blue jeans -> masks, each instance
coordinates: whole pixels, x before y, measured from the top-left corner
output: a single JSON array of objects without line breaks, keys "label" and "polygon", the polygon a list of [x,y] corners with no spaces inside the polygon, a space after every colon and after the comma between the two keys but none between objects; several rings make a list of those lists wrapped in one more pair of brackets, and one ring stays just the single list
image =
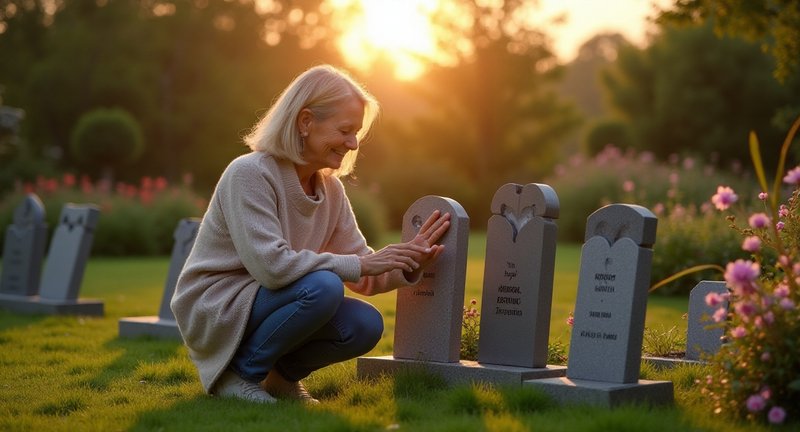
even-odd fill
[{"label": "blue jeans", "polygon": [[243,339],[230,364],[231,368],[244,379],[251,382],[261,382],[273,368],[289,381],[298,381],[316,370],[328,365],[357,357],[370,351],[379,341],[383,331],[383,317],[371,304],[354,298],[345,297],[343,281],[334,273],[329,271],[314,271],[278,291],[260,287],[252,308]]}]

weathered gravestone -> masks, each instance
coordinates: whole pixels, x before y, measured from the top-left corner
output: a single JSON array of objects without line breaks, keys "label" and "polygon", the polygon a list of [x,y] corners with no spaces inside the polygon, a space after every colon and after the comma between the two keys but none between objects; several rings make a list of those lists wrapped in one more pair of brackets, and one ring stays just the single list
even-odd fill
[{"label": "weathered gravestone", "polygon": [[[516,184],[505,184],[495,194],[491,205],[492,215],[488,221],[484,277],[478,358],[478,363],[516,366],[527,368],[547,368],[548,346],[555,260],[557,227],[554,221],[559,215],[559,202],[555,191],[547,185],[531,183],[524,186]],[[551,373],[540,377],[557,376]],[[566,369],[561,366],[552,366],[557,369]],[[526,376],[530,380],[538,376]]]},{"label": "weathered gravestone", "polygon": [[45,219],[45,209],[39,198],[34,194],[28,194],[23,202],[15,208],[12,224],[7,227],[4,240],[2,278],[0,278],[0,295],[23,296],[33,296],[38,294],[40,278],[45,250],[47,231],[47,225]]},{"label": "weathered gravestone", "polygon": [[668,404],[673,402],[673,387],[671,382],[639,380],[642,344],[653,247],[656,237],[657,219],[650,211],[640,205],[612,204],[596,211],[588,217],[585,243],[582,249],[578,288],[566,378],[525,381],[563,403],[586,404],[611,407],[626,403]]},{"label": "weathered gravestone", "polygon": [[119,337],[132,337],[147,335],[156,337],[181,339],[181,335],[170,307],[170,302],[174,292],[177,280],[190,253],[195,241],[201,220],[197,218],[187,218],[180,220],[174,233],[174,243],[171,255],[170,265],[160,305],[158,316],[127,317],[119,320]]},{"label": "weathered gravestone", "polygon": [[104,304],[99,300],[79,299],[79,292],[92,244],[94,233],[100,214],[99,208],[92,205],[65,204],[63,208],[49,248],[47,259],[45,263],[38,296],[25,297],[14,300],[4,299],[2,305],[19,312],[54,314],[103,315]]},{"label": "weathered gravestone", "polygon": [[715,325],[711,317],[718,308],[728,308],[727,296],[720,305],[713,307],[707,305],[705,299],[707,295],[713,292],[722,295],[729,292],[725,281],[701,281],[690,292],[687,321],[687,333],[685,358],[649,357],[644,358],[658,367],[673,367],[680,364],[691,364],[700,363],[704,356],[710,356],[716,354],[720,349],[725,330],[723,326]]}]

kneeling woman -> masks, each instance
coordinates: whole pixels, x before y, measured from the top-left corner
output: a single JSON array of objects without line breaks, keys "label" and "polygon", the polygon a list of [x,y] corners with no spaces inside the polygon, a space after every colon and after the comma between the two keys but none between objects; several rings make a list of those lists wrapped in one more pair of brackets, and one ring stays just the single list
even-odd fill
[{"label": "kneeling woman", "polygon": [[321,367],[360,356],[375,347],[381,336],[384,324],[380,313],[368,303],[344,295],[344,286],[359,294],[372,295],[417,282],[422,270],[441,254],[443,246],[436,244],[449,227],[449,215],[433,212],[412,241],[390,245],[377,252],[369,248],[359,228],[339,177],[352,172],[359,144],[377,114],[378,106],[374,98],[342,71],[329,66],[317,66],[296,77],[244,140],[253,152],[234,159],[221,175],[201,224],[197,239],[178,281],[171,306],[191,358],[198,370],[206,392],[262,402],[283,398],[316,403],[299,381]]}]

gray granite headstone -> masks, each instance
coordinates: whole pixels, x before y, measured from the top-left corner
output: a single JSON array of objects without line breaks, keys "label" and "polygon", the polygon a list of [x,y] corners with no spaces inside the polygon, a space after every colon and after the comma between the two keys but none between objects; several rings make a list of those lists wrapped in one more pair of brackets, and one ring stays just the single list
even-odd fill
[{"label": "gray granite headstone", "polygon": [[35,296],[38,292],[46,242],[47,230],[44,205],[35,194],[28,194],[22,203],[15,208],[12,224],[7,227],[4,240],[2,277],[0,281],[0,293],[9,295],[28,296]]},{"label": "gray granite headstone", "polygon": [[469,232],[469,217],[461,205],[452,199],[435,196],[426,196],[419,199],[409,207],[403,218],[402,241],[410,241],[416,236],[425,220],[437,209],[442,213],[450,213],[450,227],[439,243],[445,246],[444,251],[432,265],[425,270],[419,283],[414,286],[401,288],[397,292],[397,302],[395,322],[394,358],[438,362],[459,362],[459,357]]},{"label": "gray granite headstone", "polygon": [[613,204],[595,211],[587,220],[586,240],[582,249],[577,296],[566,377],[525,381],[525,385],[531,385],[562,404],[599,406],[610,408],[625,404],[668,405],[674,402],[674,389],[670,381],[639,380],[639,376],[647,297],[650,279],[651,262],[656,235],[657,219],[650,211],[640,206],[624,204]]},{"label": "gray granite headstone", "polygon": [[585,244],[582,249],[578,288],[568,363],[567,377],[571,379],[582,379],[624,384],[637,382],[639,376],[643,335],[653,250],[649,248],[655,243],[657,219],[650,211],[641,206],[622,204],[612,204],[596,211],[588,218]]},{"label": "gray granite headstone", "polygon": [[119,324],[119,333],[121,337],[133,337],[143,335],[170,338],[181,338],[172,310],[170,308],[170,304],[179,275],[183,268],[196,239],[201,221],[199,218],[186,218],[179,221],[173,235],[174,240],[169,269],[160,305],[158,316],[129,317],[120,319]]},{"label": "gray granite headstone", "polygon": [[40,294],[41,299],[58,300],[77,300],[84,273],[93,242],[94,232],[98,222],[100,214],[99,208],[93,205],[84,205],[66,204],[63,208],[49,250],[43,273]]},{"label": "gray granite headstone", "polygon": [[713,322],[710,318],[719,307],[728,308],[727,297],[718,307],[711,307],[706,304],[705,297],[710,293],[714,292],[721,295],[729,293],[725,281],[702,281],[691,290],[689,300],[687,330],[687,340],[686,359],[691,360],[700,360],[702,355],[712,355],[718,352],[721,347],[725,329],[721,326],[712,326]]},{"label": "gray granite headstone", "polygon": [[498,364],[531,368],[547,367],[548,347],[556,245],[557,227],[554,221],[559,215],[559,202],[555,191],[547,185],[530,183],[524,186],[517,184],[506,184],[497,190],[491,204],[492,215],[488,221],[486,247],[478,359],[480,363]]}]

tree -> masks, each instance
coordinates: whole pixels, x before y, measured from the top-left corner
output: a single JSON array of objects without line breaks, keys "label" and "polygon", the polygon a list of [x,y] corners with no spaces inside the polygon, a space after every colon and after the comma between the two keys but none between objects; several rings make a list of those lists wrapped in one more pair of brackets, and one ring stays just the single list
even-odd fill
[{"label": "tree", "polygon": [[458,60],[432,66],[429,72],[410,85],[423,102],[415,119],[406,125],[392,124],[392,133],[379,136],[386,162],[377,165],[403,164],[405,173],[399,168],[383,168],[374,176],[381,179],[382,192],[396,198],[389,202],[391,220],[401,220],[403,210],[417,197],[431,193],[447,195],[459,200],[476,220],[485,220],[489,213],[489,204],[496,189],[506,182],[528,183],[537,181],[554,165],[558,155],[558,143],[577,123],[575,112],[558,98],[552,85],[559,77],[561,72],[551,51],[546,35],[525,19],[525,9],[531,4],[521,1],[491,2],[462,1],[448,6],[458,5],[461,21],[453,21],[446,11],[442,11],[437,24],[444,40],[449,42],[446,53]]},{"label": "tree", "polygon": [[[629,128],[633,146],[641,150],[650,150],[663,159],[674,153],[693,153],[715,157],[722,163],[738,162],[745,163],[750,159],[746,139],[750,130],[755,130],[764,142],[780,142],[784,131],[775,125],[778,113],[800,95],[797,87],[791,88],[776,81],[771,73],[774,63],[757,45],[735,38],[715,36],[710,24],[695,26],[664,26],[661,33],[647,49],[629,48],[621,51],[615,69],[606,74],[605,83],[609,91],[610,101]],[[778,147],[763,148],[765,160],[777,160]]]},{"label": "tree", "polygon": [[771,53],[776,60],[775,74],[782,82],[800,71],[800,0],[676,0],[674,9],[665,11],[660,18],[661,22],[696,23],[709,21],[714,23],[715,29],[722,34],[742,36],[763,44]]}]

